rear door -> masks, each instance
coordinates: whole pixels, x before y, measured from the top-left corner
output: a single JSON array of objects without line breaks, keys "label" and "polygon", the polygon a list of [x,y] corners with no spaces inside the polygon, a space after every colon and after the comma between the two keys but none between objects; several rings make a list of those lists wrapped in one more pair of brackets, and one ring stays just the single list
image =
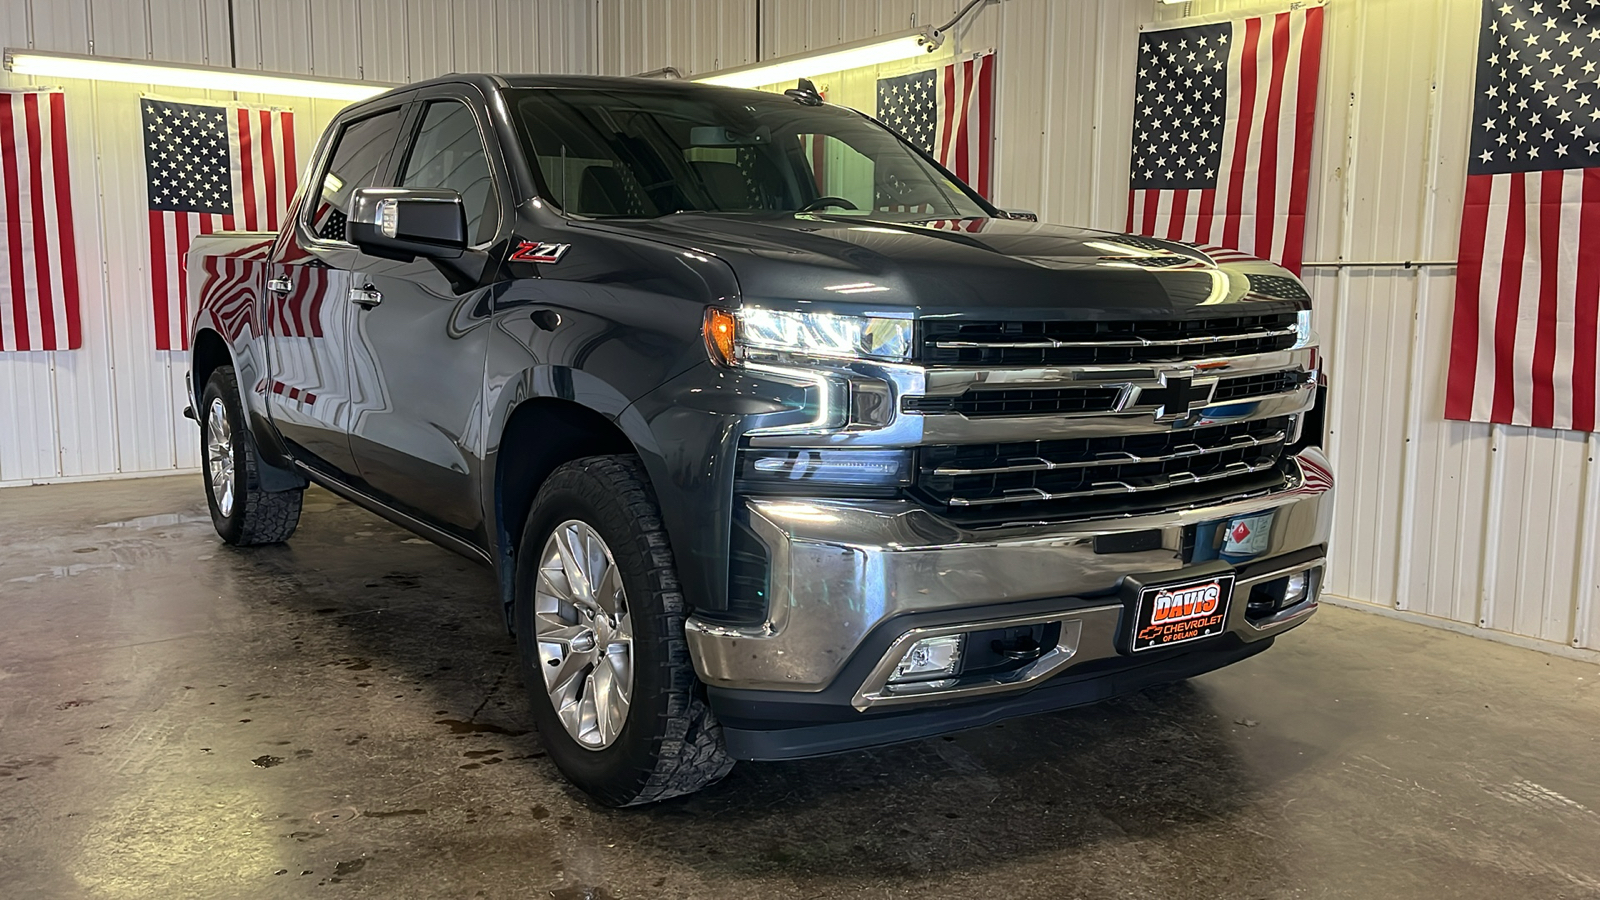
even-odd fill
[{"label": "rear door", "polygon": [[339,123],[290,227],[286,228],[269,273],[265,330],[269,335],[269,383],[265,385],[269,414],[297,460],[340,481],[353,482],[357,476],[349,441],[350,421],[356,409],[371,400],[360,391],[352,375],[362,367],[351,356],[356,307],[349,300],[350,270],[361,256],[345,239],[345,213],[354,190],[376,184],[385,177],[402,125],[404,103]]},{"label": "rear door", "polygon": [[[357,390],[374,392],[378,400],[355,409],[351,422],[352,448],[362,480],[377,497],[404,512],[471,543],[485,546],[484,515],[477,485],[486,418],[482,404],[491,288],[453,285],[444,264],[422,259],[403,263],[364,257],[352,271],[352,285],[365,298],[356,311],[355,359],[370,360],[371,372],[357,371]],[[474,243],[459,265],[476,271],[510,225],[511,213],[499,145],[491,141],[487,108],[471,88],[443,86],[419,94],[410,116],[398,160],[396,184],[401,187],[454,189],[465,198],[469,237]]]}]

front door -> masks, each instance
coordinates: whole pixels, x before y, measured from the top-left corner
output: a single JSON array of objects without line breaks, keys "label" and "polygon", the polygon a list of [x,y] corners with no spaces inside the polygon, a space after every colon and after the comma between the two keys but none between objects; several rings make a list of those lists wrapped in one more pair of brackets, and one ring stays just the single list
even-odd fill
[{"label": "front door", "polygon": [[398,106],[342,125],[277,248],[268,273],[265,326],[269,347],[268,383],[264,385],[270,417],[297,460],[340,481],[355,481],[356,468],[349,441],[349,424],[359,398],[352,384],[351,335],[356,323],[355,309],[348,299],[351,269],[362,257],[345,239],[345,210],[355,189],[373,184],[381,177],[400,131],[402,108]]},{"label": "front door", "polygon": [[[374,395],[355,410],[351,419],[351,445],[362,481],[378,499],[470,543],[485,546],[484,515],[477,485],[486,418],[482,403],[491,288],[453,283],[443,264],[421,259],[404,264],[366,257],[351,275],[356,310],[352,358],[371,369],[356,371],[354,390]],[[454,189],[464,197],[470,238],[476,245],[460,264],[469,267],[497,240],[505,216],[496,172],[504,172],[499,157],[489,158],[483,138],[484,111],[460,98],[438,93],[421,104],[412,117],[407,151],[402,154],[397,184],[402,187]]]}]

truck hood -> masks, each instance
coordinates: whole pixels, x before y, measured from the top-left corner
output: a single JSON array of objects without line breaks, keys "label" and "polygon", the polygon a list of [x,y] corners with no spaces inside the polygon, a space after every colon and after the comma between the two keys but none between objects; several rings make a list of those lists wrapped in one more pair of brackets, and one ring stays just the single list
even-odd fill
[{"label": "truck hood", "polygon": [[656,219],[585,221],[575,227],[641,237],[726,261],[735,272],[745,304],[921,316],[996,318],[1179,318],[1246,313],[1257,314],[1309,307],[1309,299],[1298,281],[1277,265],[1226,250],[1224,260],[1190,245],[1108,232],[1005,219],[927,220],[909,223],[870,218],[821,215],[752,216],[681,213]]}]

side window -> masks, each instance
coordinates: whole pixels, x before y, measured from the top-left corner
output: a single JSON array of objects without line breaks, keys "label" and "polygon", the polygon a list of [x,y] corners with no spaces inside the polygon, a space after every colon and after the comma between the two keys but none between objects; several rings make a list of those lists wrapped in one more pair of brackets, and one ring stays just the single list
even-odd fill
[{"label": "side window", "polygon": [[463,102],[447,100],[431,102],[426,108],[400,182],[402,187],[454,189],[462,196],[467,218],[468,233],[475,244],[492,240],[499,228],[499,201],[481,138],[470,110]]},{"label": "side window", "polygon": [[358,188],[374,186],[380,174],[379,169],[387,152],[393,147],[400,123],[400,111],[395,109],[343,125],[335,138],[328,162],[318,183],[314,201],[307,201],[307,224],[317,237],[326,240],[345,241],[346,210],[351,197]]}]

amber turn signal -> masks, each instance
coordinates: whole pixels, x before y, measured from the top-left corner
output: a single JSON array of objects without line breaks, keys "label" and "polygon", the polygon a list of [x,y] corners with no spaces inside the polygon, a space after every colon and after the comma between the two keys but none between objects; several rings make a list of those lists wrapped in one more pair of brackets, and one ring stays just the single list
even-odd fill
[{"label": "amber turn signal", "polygon": [[715,363],[726,366],[735,365],[735,345],[737,330],[737,321],[731,312],[713,307],[706,310],[703,325],[703,335],[708,352]]}]

